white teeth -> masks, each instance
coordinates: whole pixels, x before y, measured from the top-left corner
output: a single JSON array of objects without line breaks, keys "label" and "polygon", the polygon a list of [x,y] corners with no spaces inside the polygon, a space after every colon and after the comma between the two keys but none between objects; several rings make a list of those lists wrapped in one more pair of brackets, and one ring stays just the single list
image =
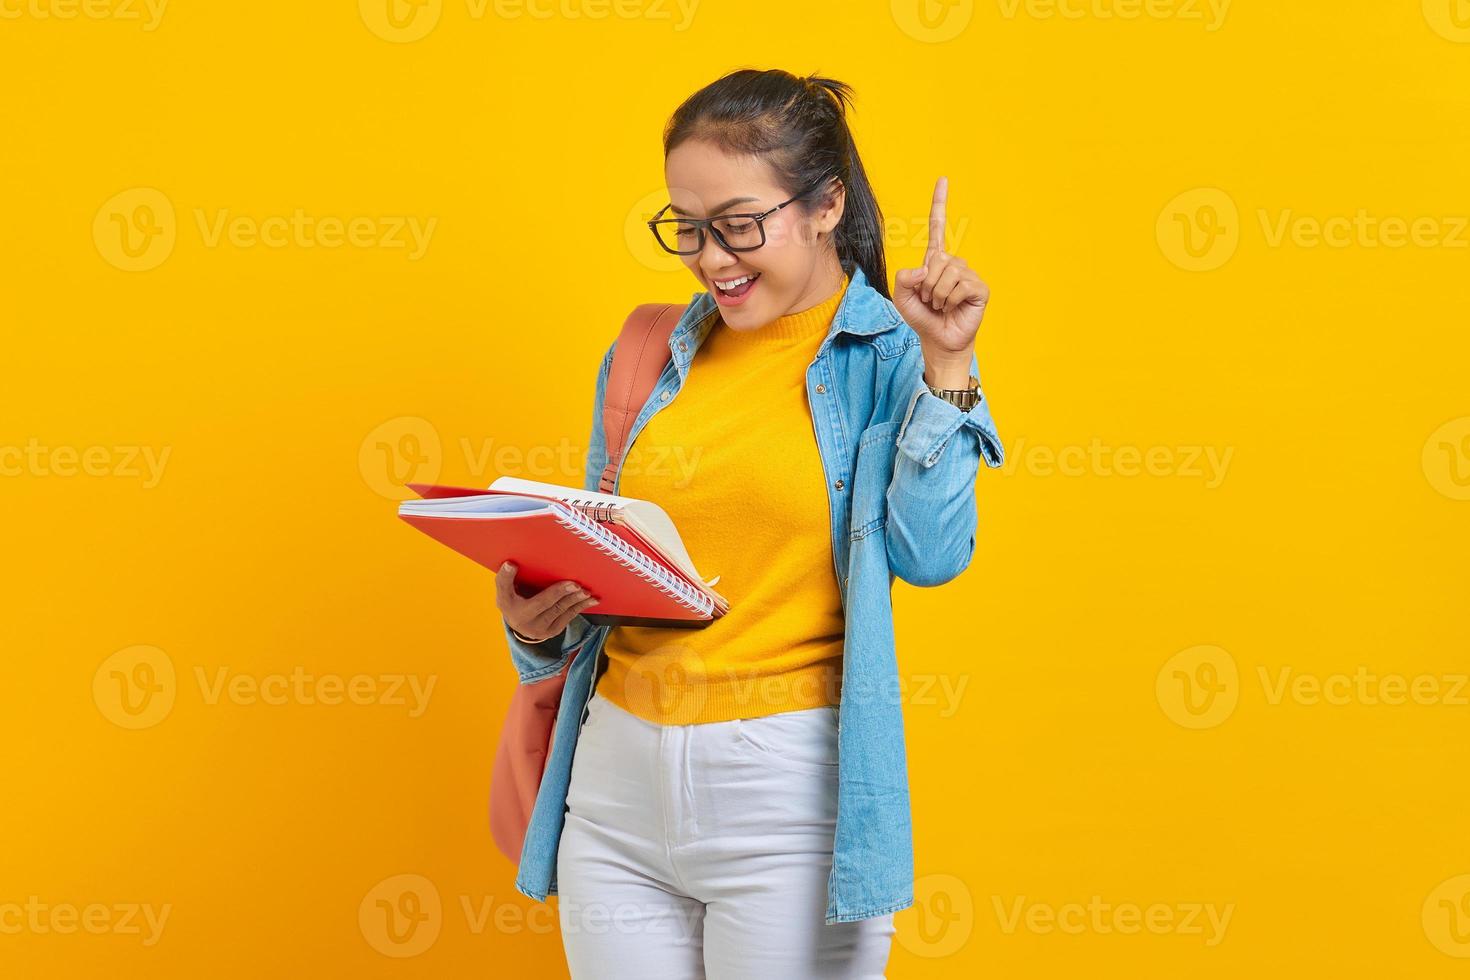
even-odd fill
[{"label": "white teeth", "polygon": [[730,291],[756,278],[755,276],[748,276],[726,282],[715,281],[716,286],[723,291]]}]

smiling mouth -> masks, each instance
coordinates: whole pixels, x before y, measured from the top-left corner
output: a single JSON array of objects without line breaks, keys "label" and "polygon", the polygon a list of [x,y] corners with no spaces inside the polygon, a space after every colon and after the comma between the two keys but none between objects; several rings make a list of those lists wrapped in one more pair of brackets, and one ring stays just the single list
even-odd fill
[{"label": "smiling mouth", "polygon": [[737,298],[747,293],[761,274],[754,274],[728,281],[724,283],[714,280],[712,282],[722,295],[733,298]]}]

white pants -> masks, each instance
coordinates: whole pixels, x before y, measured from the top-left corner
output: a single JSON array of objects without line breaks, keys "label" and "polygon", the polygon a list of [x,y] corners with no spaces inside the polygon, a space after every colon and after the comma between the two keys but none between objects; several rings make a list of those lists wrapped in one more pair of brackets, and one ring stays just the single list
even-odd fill
[{"label": "white pants", "polygon": [[569,969],[574,980],[783,980],[883,978],[894,931],[893,914],[831,925],[824,923],[836,817],[837,751],[836,707],[820,707],[732,721],[686,725],[661,725],[644,720],[594,692],[575,752],[557,866],[559,918]]}]

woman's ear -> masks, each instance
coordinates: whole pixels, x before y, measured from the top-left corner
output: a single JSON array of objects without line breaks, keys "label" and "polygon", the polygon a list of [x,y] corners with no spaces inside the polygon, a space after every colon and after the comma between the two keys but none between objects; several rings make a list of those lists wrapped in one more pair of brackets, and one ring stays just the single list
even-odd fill
[{"label": "woman's ear", "polygon": [[832,185],[822,205],[814,216],[816,229],[823,233],[829,233],[839,225],[845,209],[845,187],[840,178],[834,178]]}]

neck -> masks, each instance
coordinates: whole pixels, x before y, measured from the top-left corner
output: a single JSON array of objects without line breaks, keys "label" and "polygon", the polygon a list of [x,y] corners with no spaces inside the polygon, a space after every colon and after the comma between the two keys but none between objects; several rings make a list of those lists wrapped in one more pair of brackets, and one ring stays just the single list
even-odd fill
[{"label": "neck", "polygon": [[811,280],[786,314],[788,315],[806,310],[826,300],[843,285],[845,274],[835,253],[829,253],[828,260],[821,263]]}]

